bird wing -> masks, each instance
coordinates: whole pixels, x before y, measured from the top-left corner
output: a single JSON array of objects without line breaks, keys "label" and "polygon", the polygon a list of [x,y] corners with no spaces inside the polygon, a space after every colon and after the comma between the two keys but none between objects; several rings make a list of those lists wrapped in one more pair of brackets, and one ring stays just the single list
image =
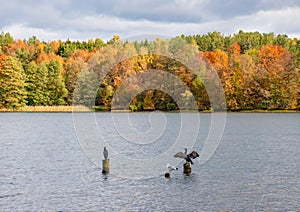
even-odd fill
[{"label": "bird wing", "polygon": [[180,152],[179,152],[175,154],[174,157],[183,158],[187,157],[186,156],[184,153]]},{"label": "bird wing", "polygon": [[198,156],[199,158],[199,155],[196,151],[192,151],[188,156],[193,159],[197,158]]}]

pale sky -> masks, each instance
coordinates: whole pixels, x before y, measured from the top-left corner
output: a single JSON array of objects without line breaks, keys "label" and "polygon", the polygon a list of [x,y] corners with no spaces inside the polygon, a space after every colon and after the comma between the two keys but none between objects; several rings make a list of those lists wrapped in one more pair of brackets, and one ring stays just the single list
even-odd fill
[{"label": "pale sky", "polygon": [[244,31],[257,31],[263,33],[273,32],[276,34],[286,34],[291,37],[300,37],[300,0],[172,0],[81,0],[10,0],[1,2],[0,11],[0,31],[10,32],[15,39],[19,39],[28,38],[34,35],[39,39],[44,41],[55,40],[65,40],[68,38],[72,40],[85,40],[98,37],[105,41],[112,38],[114,34],[118,34],[123,38],[141,35],[152,34],[163,35],[172,37],[183,34],[187,35],[204,34],[214,31],[218,31],[225,35],[237,33],[240,29]]}]

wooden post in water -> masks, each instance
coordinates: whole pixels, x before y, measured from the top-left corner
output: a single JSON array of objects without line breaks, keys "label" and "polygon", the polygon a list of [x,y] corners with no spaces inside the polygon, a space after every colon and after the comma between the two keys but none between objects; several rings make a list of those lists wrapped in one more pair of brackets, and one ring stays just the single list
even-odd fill
[{"label": "wooden post in water", "polygon": [[103,152],[104,160],[102,160],[102,174],[109,174],[110,170],[110,162],[108,158],[108,150],[106,148],[105,146]]},{"label": "wooden post in water", "polygon": [[102,161],[102,174],[109,174],[110,170],[110,160],[109,159],[105,159],[103,160]]},{"label": "wooden post in water", "polygon": [[183,173],[189,175],[191,172],[192,171],[191,166],[189,162],[187,162],[183,164]]}]

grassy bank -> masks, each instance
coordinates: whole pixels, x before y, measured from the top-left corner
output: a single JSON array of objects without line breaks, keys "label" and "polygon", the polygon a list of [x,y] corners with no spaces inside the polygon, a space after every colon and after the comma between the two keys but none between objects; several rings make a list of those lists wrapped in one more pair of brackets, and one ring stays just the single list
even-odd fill
[{"label": "grassy bank", "polygon": [[255,109],[253,110],[244,110],[238,111],[236,112],[249,113],[295,113],[300,112],[299,110],[267,110]]},{"label": "grassy bank", "polygon": [[0,109],[0,112],[74,112],[72,111],[79,112],[87,112],[92,111],[88,108],[83,106],[74,106],[76,107],[70,106],[27,106],[17,109],[6,109],[4,108]]}]

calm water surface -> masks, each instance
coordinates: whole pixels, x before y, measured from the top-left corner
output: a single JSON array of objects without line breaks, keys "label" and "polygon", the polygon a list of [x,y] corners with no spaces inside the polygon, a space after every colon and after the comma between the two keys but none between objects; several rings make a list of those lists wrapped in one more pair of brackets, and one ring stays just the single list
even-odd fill
[{"label": "calm water surface", "polygon": [[[87,156],[82,150],[76,136],[71,113],[0,113],[0,211],[7,211],[115,211],[287,211],[300,211],[300,113],[228,114],[225,131],[218,149],[206,164],[193,166],[193,173],[189,176],[183,176],[181,166],[179,171],[172,173],[171,179],[165,179],[163,175],[150,178],[137,180],[122,178],[112,173],[106,177],[102,176],[100,167],[91,162]],[[210,123],[209,114],[200,114],[201,122],[201,128],[195,148],[201,148],[201,142],[207,136],[205,132]],[[166,134],[161,138],[166,140],[178,130],[177,114],[166,114],[167,119],[173,121],[166,127]],[[134,126],[140,130],[147,129],[147,113],[140,113],[131,119]],[[101,126],[108,119],[109,113],[96,113],[96,119]],[[105,125],[103,130],[110,131],[109,125]],[[151,154],[145,149],[141,147],[141,151],[146,151],[145,155]]]}]

